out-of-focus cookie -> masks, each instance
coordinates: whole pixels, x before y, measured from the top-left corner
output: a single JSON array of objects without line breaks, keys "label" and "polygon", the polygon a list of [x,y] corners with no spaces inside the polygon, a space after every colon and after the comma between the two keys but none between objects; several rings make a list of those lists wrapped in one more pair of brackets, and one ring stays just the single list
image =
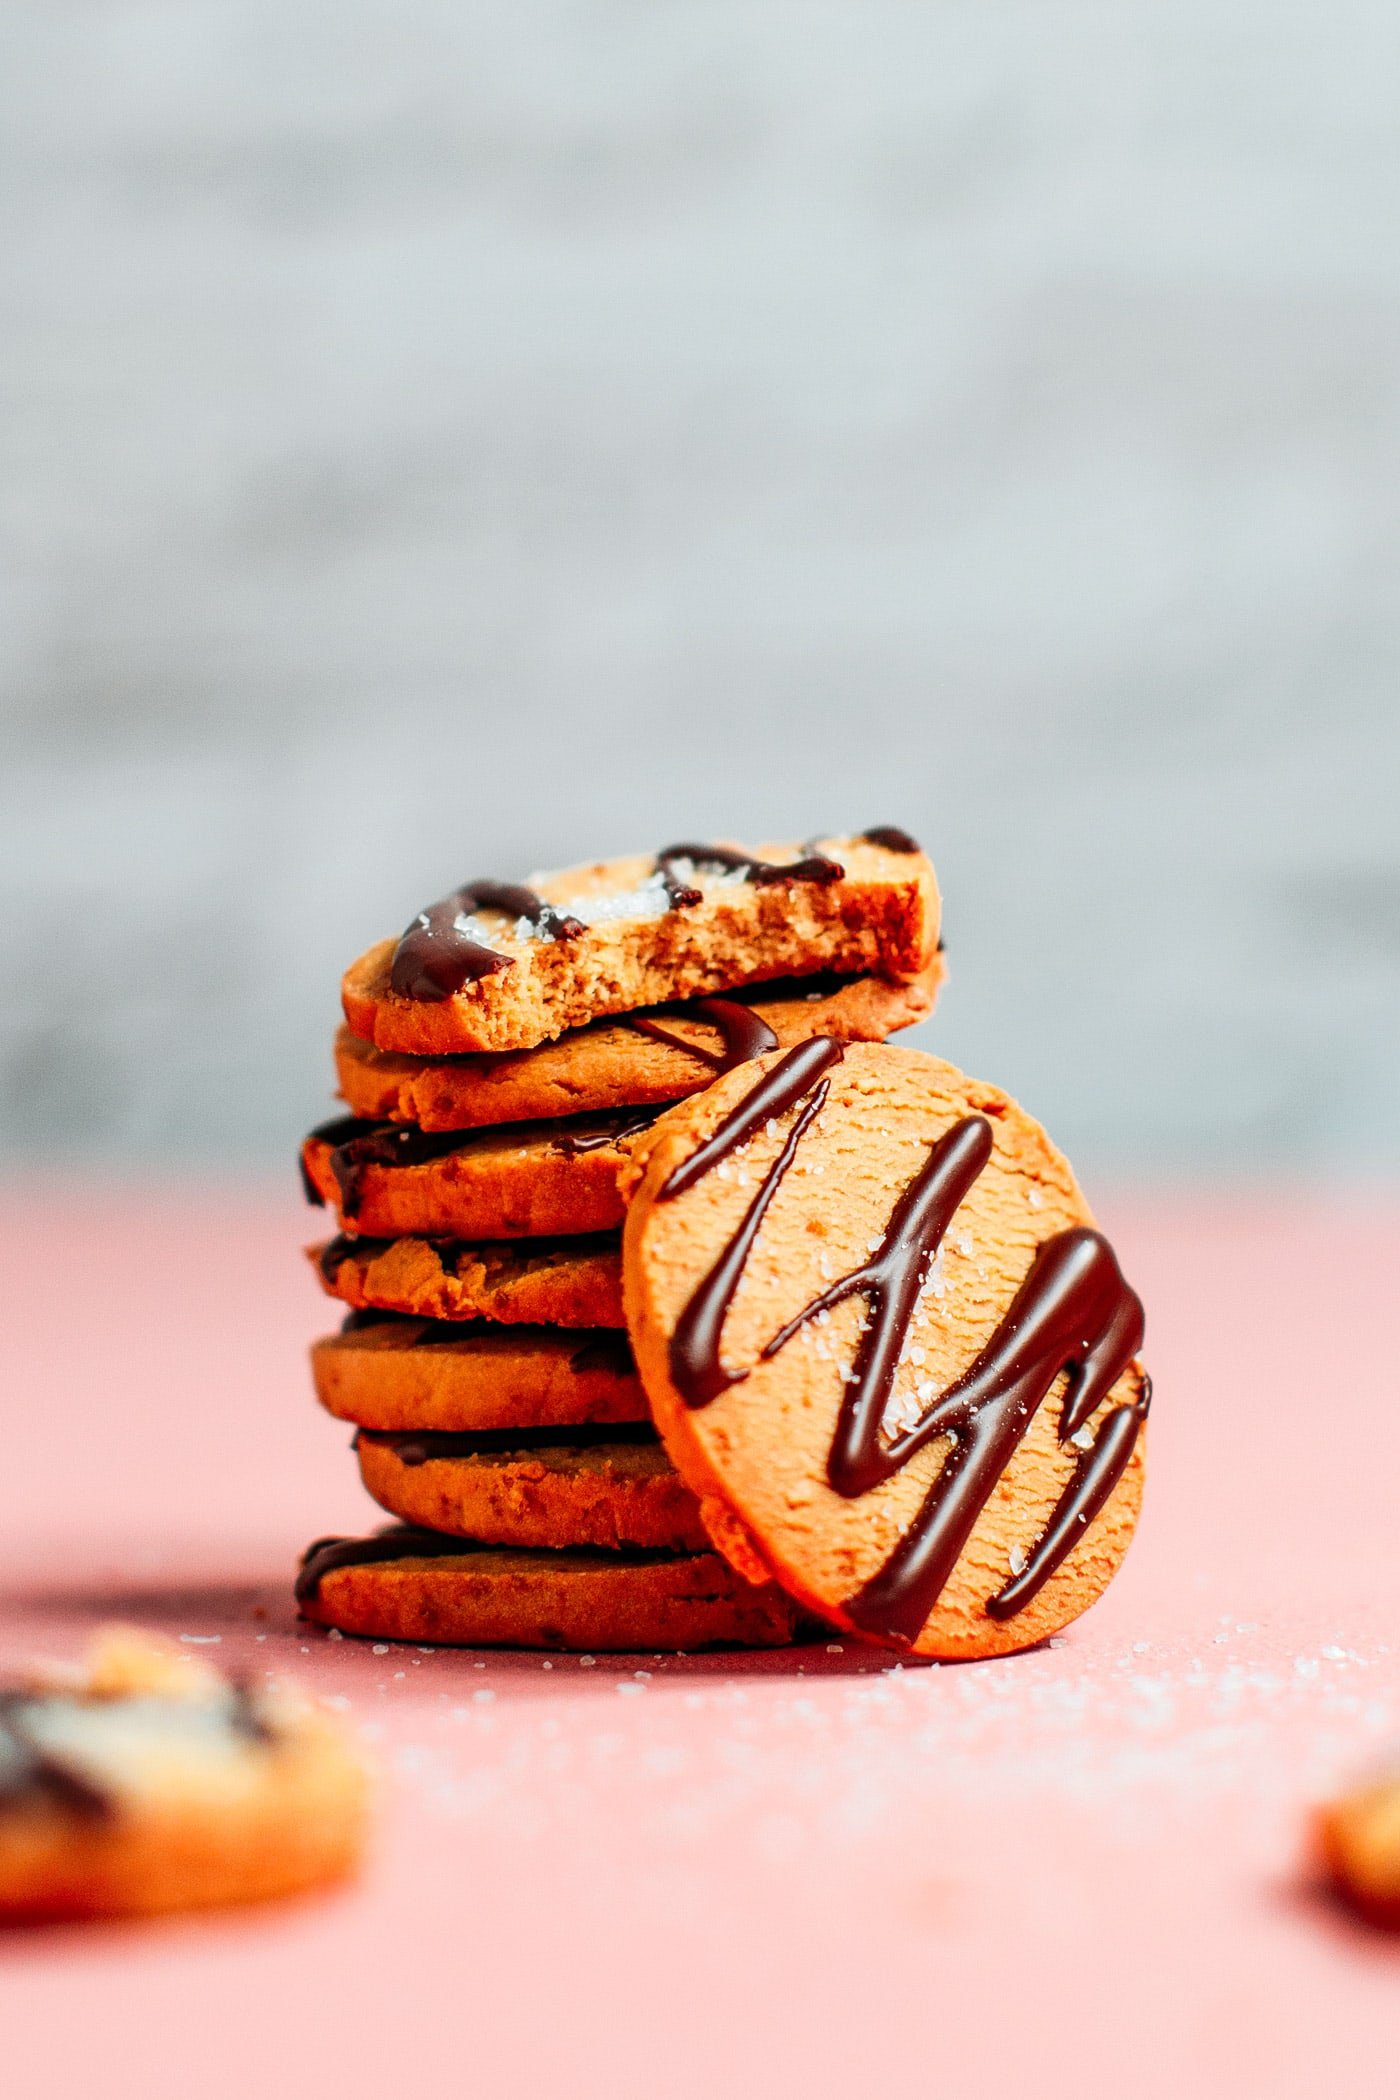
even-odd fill
[{"label": "out-of-focus cookie", "polygon": [[344,1026],[337,1035],[335,1053],[339,1092],[357,1118],[411,1124],[433,1133],[671,1102],[707,1088],[722,1071],[750,1057],[822,1034],[842,1040],[879,1040],[928,1016],[944,976],[943,956],[938,953],[919,977],[901,983],[869,976],[803,978],[588,1024],[529,1050],[425,1059],[376,1048]]},{"label": "out-of-focus cookie", "polygon": [[122,1627],[98,1636],[87,1667],[0,1691],[0,1919],[27,1920],[127,1915],[248,1902],[301,1890],[343,1876],[359,1858],[367,1816],[367,1774],[341,1729],[291,1691],[232,1682],[170,1644]]},{"label": "out-of-focus cookie", "polygon": [[404,1526],[366,1539],[319,1541],[307,1552],[297,1579],[297,1597],[304,1617],[355,1634],[415,1642],[613,1652],[687,1651],[719,1646],[778,1647],[792,1638],[798,1614],[776,1585],[751,1586],[714,1552],[679,1555],[638,1549],[553,1551],[471,1546],[462,1540]]},{"label": "out-of-focus cookie", "polygon": [[351,1031],[380,1047],[417,1055],[523,1049],[605,1015],[710,994],[742,984],[827,970],[905,980],[919,977],[937,952],[939,899],[932,867],[914,841],[888,828],[878,835],[753,848],[694,843],[532,878],[529,886],[474,881],[420,913],[398,942],[382,942],[356,962],[343,978],[342,1001]]},{"label": "out-of-focus cookie", "polygon": [[1318,1809],[1314,1821],[1314,1844],[1321,1866],[1337,1891],[1367,1922],[1391,1931],[1400,1930],[1400,1774],[1391,1769]]},{"label": "out-of-focus cookie", "polygon": [[342,1118],[319,1127],[304,1140],[300,1155],[306,1194],[313,1203],[334,1205],[343,1229],[389,1239],[409,1235],[475,1240],[578,1235],[617,1228],[624,1214],[619,1185],[631,1142],[651,1123],[653,1109],[631,1110],[460,1134],[428,1134],[406,1126]]},{"label": "out-of-focus cookie", "polygon": [[624,1237],[627,1316],[640,1372],[661,1434],[723,1551],[754,1576],[773,1577],[826,1620],[878,1641],[952,1659],[1005,1653],[1044,1639],[1092,1604],[1115,1572],[1132,1534],[1141,1496],[1147,1381],[1137,1360],[1144,1319],[1063,1158],[1036,1123],[1001,1092],[916,1051],[818,1040],[737,1071],[660,1118],[641,1151]]},{"label": "out-of-focus cookie", "polygon": [[677,1475],[651,1423],[530,1432],[513,1429],[471,1434],[358,1432],[355,1442],[362,1479],[367,1491],[384,1509],[411,1525],[496,1545],[542,1548],[638,1546],[683,1551],[708,1551],[710,1543],[694,1496]]},{"label": "out-of-focus cookie", "polygon": [[502,1322],[594,1328],[623,1327],[619,1241],[615,1235],[582,1236],[573,1240],[468,1245],[415,1238],[384,1240],[338,1238],[307,1250],[328,1294],[357,1309],[373,1307],[435,1320],[483,1319]]},{"label": "out-of-focus cookie", "polygon": [[650,1421],[625,1333],[615,1329],[583,1330],[469,1322],[431,1322],[372,1312],[348,1315],[346,1328],[313,1344],[311,1355],[316,1396],[330,1414],[372,1430],[466,1432]]}]

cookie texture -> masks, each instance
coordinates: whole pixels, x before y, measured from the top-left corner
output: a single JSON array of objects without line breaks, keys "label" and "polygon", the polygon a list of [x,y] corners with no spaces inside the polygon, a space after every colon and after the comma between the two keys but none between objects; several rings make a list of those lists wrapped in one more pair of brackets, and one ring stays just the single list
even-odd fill
[{"label": "cookie texture", "polygon": [[513,1429],[472,1435],[358,1433],[356,1445],[362,1480],[369,1494],[386,1510],[410,1524],[490,1544],[536,1548],[632,1546],[706,1552],[710,1544],[694,1497],[675,1472],[650,1423],[628,1432],[622,1425],[609,1425],[593,1436],[551,1430],[532,1434]]},{"label": "cookie texture", "polygon": [[744,848],[702,846],[596,863],[533,878],[528,891],[477,883],[423,912],[399,942],[383,941],[352,965],[341,985],[345,1017],[352,1031],[383,1049],[420,1055],[524,1049],[597,1018],[753,982],[826,970],[912,980],[926,970],[937,949],[940,902],[932,867],[921,851],[894,850],[861,838],[833,838],[804,846],[793,843]]},{"label": "cookie texture", "polygon": [[357,1309],[373,1307],[432,1319],[471,1319],[590,1328],[623,1328],[620,1253],[616,1234],[559,1241],[468,1245],[415,1238],[385,1240],[339,1238],[307,1250],[328,1294]]},{"label": "cookie texture", "polygon": [[256,1901],[335,1880],[352,1869],[362,1848],[368,1805],[367,1773],[339,1727],[289,1690],[237,1685],[163,1641],[120,1627],[99,1636],[86,1670],[0,1692],[0,1917],[13,1922],[141,1914]]},{"label": "cookie texture", "polygon": [[[725,1041],[715,1023],[685,1006],[596,1022],[524,1051],[424,1059],[378,1048],[342,1026],[334,1049],[339,1092],[356,1117],[412,1124],[428,1132],[443,1132],[675,1101],[712,1085]],[[817,1034],[845,1040],[878,1040],[928,1017],[945,974],[943,956],[938,953],[918,977],[902,983],[874,977],[809,977],[751,989],[737,996],[784,1049]],[[659,1039],[634,1024],[651,1018],[674,1040]]]},{"label": "cookie texture", "polygon": [[[406,1529],[369,1540],[320,1542],[308,1552],[298,1579],[298,1599],[304,1617],[349,1633],[418,1642],[613,1652],[690,1651],[719,1646],[778,1646],[790,1641],[797,1621],[795,1608],[776,1586],[750,1586],[714,1553],[679,1555],[632,1550],[551,1552],[470,1545],[429,1532]],[[347,1550],[355,1557],[348,1566],[336,1562]]]},{"label": "cookie texture", "polygon": [[660,1431],[722,1551],[750,1575],[773,1578],[831,1624],[923,1654],[957,1659],[1011,1652],[1051,1635],[1101,1595],[1126,1550],[1140,1505],[1147,1384],[1137,1356],[1142,1311],[1099,1235],[1069,1166],[1037,1123],[1001,1092],[915,1050],[815,1042],[744,1067],[661,1117],[633,1161],[637,1179],[624,1232],[625,1294],[634,1353]]},{"label": "cookie texture", "polygon": [[624,1213],[619,1184],[631,1141],[650,1124],[651,1110],[631,1110],[485,1130],[465,1136],[430,1137],[403,1126],[346,1119],[320,1127],[305,1139],[300,1153],[308,1197],[335,1208],[343,1229],[385,1238],[418,1235],[480,1240],[579,1235],[617,1228]]},{"label": "cookie texture", "polygon": [[649,1421],[649,1413],[625,1335],[616,1329],[585,1330],[472,1322],[431,1322],[384,1314],[355,1314],[349,1330],[317,1340],[311,1351],[314,1386],[321,1405],[332,1415],[369,1429],[459,1432],[546,1428]]}]

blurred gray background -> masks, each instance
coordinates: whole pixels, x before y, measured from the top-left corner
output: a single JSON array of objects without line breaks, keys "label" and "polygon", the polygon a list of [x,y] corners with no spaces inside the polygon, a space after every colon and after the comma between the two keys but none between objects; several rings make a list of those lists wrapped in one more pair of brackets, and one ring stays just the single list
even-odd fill
[{"label": "blurred gray background", "polygon": [[929,843],[945,886],[952,983],[929,1044],[1018,1092],[1090,1171],[1150,1177],[1400,1171],[1400,239],[1399,22],[1392,6],[851,4],[404,4],[10,3],[0,64],[0,669],[1,1125],[12,1159],[272,1166],[325,1103],[339,967],[451,883],[699,834],[763,838],[898,821]]}]

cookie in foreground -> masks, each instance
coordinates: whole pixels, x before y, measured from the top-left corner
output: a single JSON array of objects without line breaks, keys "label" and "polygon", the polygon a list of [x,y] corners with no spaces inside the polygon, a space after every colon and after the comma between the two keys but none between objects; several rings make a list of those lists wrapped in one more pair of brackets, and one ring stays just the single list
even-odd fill
[{"label": "cookie in foreground", "polygon": [[1137,1358],[1144,1318],[1063,1157],[1038,1125],[1002,1092],[918,1051],[819,1039],[748,1065],[662,1116],[637,1154],[637,1182],[624,1231],[624,1297],[637,1365],[661,1434],[721,1550],[756,1579],[772,1579],[828,1622],[893,1647],[948,1659],[1008,1653],[1045,1639],[1096,1601],[1122,1561],[1140,1508],[1149,1384]]},{"label": "cookie in foreground", "polygon": [[1334,1890],[1368,1922],[1390,1931],[1400,1931],[1400,1771],[1391,1768],[1315,1811],[1313,1830],[1314,1851]]},{"label": "cookie in foreground", "polygon": [[118,1626],[98,1635],[84,1669],[0,1690],[0,1918],[25,1921],[130,1915],[251,1902],[334,1881],[353,1869],[362,1848],[368,1805],[367,1772],[339,1726],[290,1690],[233,1682],[170,1643]]},{"label": "cookie in foreground", "polygon": [[637,1549],[548,1551],[486,1546],[405,1525],[364,1538],[320,1540],[307,1550],[296,1582],[296,1594],[302,1616],[348,1633],[414,1642],[608,1652],[688,1651],[727,1646],[773,1647],[790,1642],[799,1617],[793,1603],[773,1584],[751,1585],[714,1552],[681,1554]]},{"label": "cookie in foreground", "polygon": [[398,942],[384,941],[353,964],[341,984],[345,1019],[354,1033],[382,1049],[422,1056],[525,1049],[600,1017],[767,980],[827,970],[899,980],[922,976],[936,955],[940,902],[932,866],[914,841],[889,828],[859,836],[753,848],[696,842],[534,877],[529,885],[474,880],[420,912]]}]

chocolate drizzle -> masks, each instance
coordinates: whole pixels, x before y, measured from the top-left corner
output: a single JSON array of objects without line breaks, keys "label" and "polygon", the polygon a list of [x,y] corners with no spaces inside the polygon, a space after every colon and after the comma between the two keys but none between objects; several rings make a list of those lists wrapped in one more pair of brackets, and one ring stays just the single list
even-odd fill
[{"label": "chocolate drizzle", "polygon": [[617,1145],[630,1136],[650,1126],[658,1111],[649,1106],[612,1117],[604,1125],[571,1132],[567,1127],[552,1141],[553,1149],[570,1157],[576,1157]]},{"label": "chocolate drizzle", "polygon": [[731,872],[741,872],[745,880],[759,886],[811,881],[825,886],[844,878],[844,866],[824,855],[815,852],[788,864],[767,863],[737,849],[715,844],[687,842],[663,848],[656,857],[656,871],[660,875],[671,909],[702,903],[704,893],[686,880],[676,869],[676,862],[689,862],[693,868],[716,868]]},{"label": "chocolate drizzle", "polygon": [[664,1027],[660,1018],[650,1014],[633,1014],[626,1017],[626,1024],[634,1030],[691,1055],[719,1076],[740,1065],[779,1047],[779,1039],[769,1025],[745,1005],[729,998],[700,998],[661,1011],[674,1018],[708,1022],[719,1031],[722,1046],[717,1052],[687,1039]]},{"label": "chocolate drizzle", "polygon": [[512,958],[475,939],[464,923],[479,909],[496,910],[516,920],[524,920],[542,940],[573,940],[589,930],[583,921],[561,912],[526,886],[481,879],[465,885],[419,913],[400,939],[390,964],[390,983],[393,993],[419,1001],[442,1001],[468,985],[511,966]]},{"label": "chocolate drizzle", "polygon": [[[409,1167],[427,1164],[457,1151],[470,1141],[472,1134],[459,1131],[427,1133],[412,1125],[385,1123],[345,1116],[315,1128],[306,1142],[321,1142],[332,1146],[329,1163],[339,1191],[341,1216],[348,1221],[356,1218],[362,1198],[364,1170],[370,1166]],[[315,1189],[302,1149],[303,1180],[309,1191]],[[322,1205],[325,1199],[318,1189],[309,1200]]]},{"label": "chocolate drizzle", "polygon": [[864,841],[898,854],[916,854],[922,851],[918,842],[907,832],[896,826],[878,826],[865,831],[860,835]]},{"label": "chocolate drizzle", "polygon": [[[912,1643],[939,1599],[991,1494],[1038,1409],[1062,1373],[1067,1373],[1057,1437],[1080,1453],[1072,1476],[1024,1567],[985,1607],[997,1620],[1013,1617],[1039,1593],[1106,1502],[1130,1460],[1151,1394],[1145,1379],[1139,1400],[1112,1408],[1085,1445],[1087,1424],[1142,1346],[1144,1315],[1105,1238],[1087,1227],[1062,1232],[1041,1244],[1009,1310],[970,1368],[925,1409],[916,1427],[886,1438],[883,1420],[921,1292],[952,1217],[991,1157],[993,1131],[984,1117],[960,1121],[938,1141],[895,1207],[886,1233],[870,1259],[820,1293],[764,1346],[760,1360],[772,1359],[806,1323],[855,1295],[864,1298],[868,1313],[842,1400],[826,1470],[830,1487],[845,1498],[857,1498],[894,1477],[924,1446],[944,1437],[953,1441],[919,1511],[887,1562],[844,1607],[856,1627],[886,1639]],[[766,1209],[827,1089],[825,1080],[808,1100],[725,1249],[682,1311],[671,1339],[670,1375],[687,1406],[700,1408],[749,1374],[725,1370],[719,1354],[723,1322]],[[781,1090],[772,1086],[800,1053],[794,1052],[768,1075],[659,1191],[663,1199],[691,1186],[765,1121],[811,1088],[823,1065],[793,1072]],[[828,1039],[816,1038],[802,1050],[835,1049]]]},{"label": "chocolate drizzle", "polygon": [[31,1798],[46,1799],[89,1823],[108,1820],[115,1811],[115,1802],[105,1788],[35,1742],[25,1727],[25,1709],[42,1703],[42,1695],[18,1691],[0,1692],[0,1813]]}]

